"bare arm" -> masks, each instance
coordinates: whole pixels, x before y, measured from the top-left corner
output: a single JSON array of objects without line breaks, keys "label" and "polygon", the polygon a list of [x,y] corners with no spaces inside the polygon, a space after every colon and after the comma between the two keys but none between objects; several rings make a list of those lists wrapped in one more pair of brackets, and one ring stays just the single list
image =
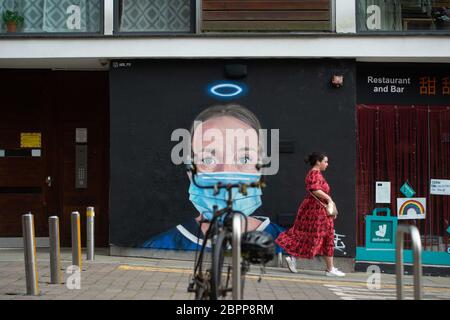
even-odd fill
[{"label": "bare arm", "polygon": [[332,201],[331,197],[321,190],[316,190],[311,192],[313,193],[313,194],[320,199],[322,199],[326,201],[327,204],[328,202]]}]

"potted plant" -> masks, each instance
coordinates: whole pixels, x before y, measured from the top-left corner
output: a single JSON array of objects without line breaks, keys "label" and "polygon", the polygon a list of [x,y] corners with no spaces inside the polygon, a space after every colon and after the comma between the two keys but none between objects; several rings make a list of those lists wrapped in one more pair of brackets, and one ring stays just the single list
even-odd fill
[{"label": "potted plant", "polygon": [[442,8],[436,8],[433,12],[433,17],[435,21],[436,27],[436,29],[441,30],[450,29],[450,10],[445,7],[440,7]]},{"label": "potted plant", "polygon": [[7,10],[3,13],[3,22],[6,24],[8,33],[9,32],[15,32],[17,31],[17,27],[22,25],[24,21],[24,19],[22,16],[21,17],[17,11],[13,11]]}]

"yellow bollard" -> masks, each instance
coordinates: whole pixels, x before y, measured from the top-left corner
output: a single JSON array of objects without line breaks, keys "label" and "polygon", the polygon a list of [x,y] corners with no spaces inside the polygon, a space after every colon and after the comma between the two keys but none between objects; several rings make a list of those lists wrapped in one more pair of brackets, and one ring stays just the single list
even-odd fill
[{"label": "yellow bollard", "polygon": [[81,272],[82,267],[81,246],[81,242],[80,221],[80,216],[79,212],[72,212],[71,220],[72,232],[72,265],[75,265],[79,267],[79,268]]}]

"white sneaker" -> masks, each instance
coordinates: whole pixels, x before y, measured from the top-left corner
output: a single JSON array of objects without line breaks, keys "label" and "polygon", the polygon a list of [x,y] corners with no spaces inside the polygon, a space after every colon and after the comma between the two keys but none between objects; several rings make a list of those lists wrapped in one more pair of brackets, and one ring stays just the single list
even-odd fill
[{"label": "white sneaker", "polygon": [[337,268],[333,267],[331,271],[326,271],[326,276],[333,277],[345,277],[346,274],[338,270]]},{"label": "white sneaker", "polygon": [[292,273],[297,273],[296,265],[296,261],[295,258],[293,258],[289,256],[288,256],[286,257],[285,258],[285,259],[287,263],[287,265],[289,269]]}]

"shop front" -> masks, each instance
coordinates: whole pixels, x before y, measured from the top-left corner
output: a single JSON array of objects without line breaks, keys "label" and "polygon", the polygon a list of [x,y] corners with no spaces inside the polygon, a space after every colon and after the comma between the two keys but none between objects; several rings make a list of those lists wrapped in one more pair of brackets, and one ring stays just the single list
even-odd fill
[{"label": "shop front", "polygon": [[[422,263],[427,266],[450,267],[449,221],[450,217],[450,66],[446,64],[386,64],[362,63],[357,65],[357,171],[356,177],[357,241],[356,262],[376,262],[390,264],[395,263],[396,224],[411,224],[417,226],[420,231],[423,249]],[[412,250],[405,250],[405,262],[412,263]],[[406,238],[406,248],[411,249],[410,239]]]}]

